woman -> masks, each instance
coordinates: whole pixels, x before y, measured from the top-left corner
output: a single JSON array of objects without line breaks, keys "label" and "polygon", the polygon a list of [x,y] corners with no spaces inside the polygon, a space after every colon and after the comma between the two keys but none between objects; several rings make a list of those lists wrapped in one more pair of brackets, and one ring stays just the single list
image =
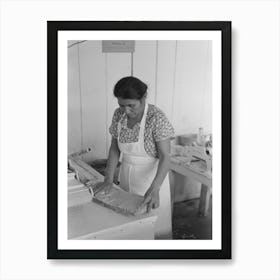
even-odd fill
[{"label": "woman", "polygon": [[167,174],[169,169],[170,138],[174,138],[174,131],[172,126],[162,111],[153,105],[146,103],[147,91],[147,85],[135,77],[125,77],[118,81],[114,88],[114,95],[118,100],[119,108],[115,110],[109,131],[112,136],[111,143],[104,181],[101,185],[99,190],[108,192],[112,186],[115,170],[119,161],[120,155],[122,152],[122,158],[120,170],[120,187],[127,191],[135,193],[144,196],[142,207],[146,206],[149,212],[152,208],[158,216],[155,228],[155,238],[160,239],[168,239],[172,237],[170,188]]}]

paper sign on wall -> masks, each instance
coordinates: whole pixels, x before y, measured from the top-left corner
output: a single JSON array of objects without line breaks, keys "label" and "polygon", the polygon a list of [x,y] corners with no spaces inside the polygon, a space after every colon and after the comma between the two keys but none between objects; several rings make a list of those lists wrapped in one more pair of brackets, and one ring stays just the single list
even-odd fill
[{"label": "paper sign on wall", "polygon": [[126,53],[126,52],[130,53],[134,52],[135,48],[135,41],[129,40],[103,40],[102,43],[102,52],[109,53],[113,53],[115,52],[120,53],[118,52]]}]

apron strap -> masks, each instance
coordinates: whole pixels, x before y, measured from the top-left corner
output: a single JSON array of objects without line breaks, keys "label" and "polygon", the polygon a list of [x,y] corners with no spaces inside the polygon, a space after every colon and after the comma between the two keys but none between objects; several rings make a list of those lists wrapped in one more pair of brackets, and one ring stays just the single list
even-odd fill
[{"label": "apron strap", "polygon": [[145,107],[142,119],[140,125],[139,138],[138,140],[144,139],[144,134],[145,128],[146,118],[148,109],[148,105],[149,104],[145,103]]},{"label": "apron strap", "polygon": [[117,134],[118,138],[117,138],[119,142],[119,138],[121,129],[121,123],[125,115],[125,113],[123,113],[118,123],[117,128]]}]

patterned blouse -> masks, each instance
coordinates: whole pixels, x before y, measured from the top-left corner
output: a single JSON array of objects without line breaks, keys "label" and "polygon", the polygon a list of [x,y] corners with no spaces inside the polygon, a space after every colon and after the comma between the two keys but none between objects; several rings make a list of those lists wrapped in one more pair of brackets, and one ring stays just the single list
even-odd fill
[{"label": "patterned blouse", "polygon": [[[174,130],[171,124],[165,115],[160,109],[153,105],[148,104],[148,108],[145,126],[144,135],[144,146],[145,150],[149,155],[154,157],[158,157],[158,152],[156,146],[156,142],[170,138],[174,139]],[[122,120],[122,124],[121,128],[119,141],[122,143],[130,143],[138,141],[139,132],[140,128],[140,122],[136,123],[131,129],[127,127],[127,117],[125,116]],[[112,136],[117,139],[118,137],[118,123],[121,119],[122,113],[120,108],[117,108],[114,113],[109,131]]]}]

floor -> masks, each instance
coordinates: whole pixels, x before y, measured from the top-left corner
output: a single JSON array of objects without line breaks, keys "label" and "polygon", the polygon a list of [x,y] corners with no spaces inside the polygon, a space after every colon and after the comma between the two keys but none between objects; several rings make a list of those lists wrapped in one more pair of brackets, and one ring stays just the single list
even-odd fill
[{"label": "floor", "polygon": [[198,211],[199,199],[193,199],[191,200],[185,201],[177,203],[174,203],[173,208],[173,219],[172,223],[173,229],[173,239],[212,239],[212,210],[211,199],[210,202],[209,212],[207,216],[203,217],[198,216]]}]

